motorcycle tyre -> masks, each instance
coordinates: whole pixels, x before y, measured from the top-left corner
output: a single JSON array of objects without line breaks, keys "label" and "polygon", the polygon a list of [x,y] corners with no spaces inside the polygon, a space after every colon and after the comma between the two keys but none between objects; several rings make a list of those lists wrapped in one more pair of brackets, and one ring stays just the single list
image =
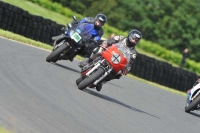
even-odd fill
[{"label": "motorcycle tyre", "polygon": [[86,88],[86,87],[91,85],[93,83],[100,77],[105,73],[103,72],[105,72],[103,68],[100,67],[100,68],[89,77],[84,79],[78,86],[79,89],[82,90]]},{"label": "motorcycle tyre", "polygon": [[76,80],[76,84],[79,85],[83,80],[83,78],[81,77]]},{"label": "motorcycle tyre", "polygon": [[200,102],[200,95],[199,95],[187,106],[189,107],[185,107],[185,112],[188,113],[196,108],[197,106]]},{"label": "motorcycle tyre", "polygon": [[53,51],[52,52],[48,57],[47,55],[46,61],[49,62],[54,62],[54,63],[58,60],[58,56],[68,47],[67,44],[64,43],[64,44],[60,46],[56,49]]}]

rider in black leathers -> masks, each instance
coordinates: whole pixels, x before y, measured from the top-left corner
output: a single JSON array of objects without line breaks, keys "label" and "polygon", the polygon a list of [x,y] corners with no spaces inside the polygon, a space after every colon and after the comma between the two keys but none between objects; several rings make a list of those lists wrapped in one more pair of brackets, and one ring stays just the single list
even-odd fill
[{"label": "rider in black leathers", "polygon": [[[130,51],[129,54],[130,52],[131,57],[130,61],[126,68],[123,71],[122,69],[122,74],[121,74],[115,75],[106,81],[113,79],[119,79],[122,75],[126,75],[131,69],[131,67],[135,60],[137,55],[135,47],[139,42],[142,37],[142,36],[141,32],[135,29],[134,29],[130,31],[127,37],[121,36],[116,36],[103,42],[102,45],[103,47],[107,47],[117,43],[121,45],[124,48]],[[79,66],[80,67],[82,68],[83,67],[89,63],[93,61],[92,60],[102,52],[102,49],[99,47],[98,47],[94,49],[89,59],[84,60],[86,61],[80,63]],[[102,86],[102,84],[99,84],[96,88],[98,91],[101,90]]]}]

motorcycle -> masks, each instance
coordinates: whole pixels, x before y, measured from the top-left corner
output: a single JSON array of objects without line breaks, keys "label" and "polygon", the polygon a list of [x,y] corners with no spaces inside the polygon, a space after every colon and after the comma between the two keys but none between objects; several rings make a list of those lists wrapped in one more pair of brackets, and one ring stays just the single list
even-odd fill
[{"label": "motorcycle", "polygon": [[189,113],[190,111],[199,110],[200,110],[200,82],[198,79],[190,90],[188,90],[187,94],[188,92],[187,98],[185,110],[185,112]]},{"label": "motorcycle", "polygon": [[[86,23],[82,23],[74,25],[73,26],[70,22],[67,26],[62,29],[62,30],[64,33],[58,36],[52,37],[53,41],[54,39],[53,49],[50,55],[47,56],[46,59],[47,62],[56,62],[59,60],[68,60],[73,61],[73,59],[78,53],[86,53],[88,52],[84,52],[88,49],[85,47],[85,43],[91,41],[92,39],[92,32],[94,28],[94,25],[92,24]],[[76,17],[74,15],[73,17],[74,21],[77,21]]]},{"label": "motorcycle", "polygon": [[96,90],[98,91],[102,90],[97,88],[98,84],[102,84],[111,79],[117,75],[121,74],[122,70],[126,67],[130,60],[130,51],[124,48],[125,47],[119,44],[113,44],[113,45],[107,48],[101,46],[100,48],[103,50],[100,55],[96,57],[93,61],[85,66],[81,69],[81,76],[80,78],[76,80],[76,85],[77,83],[79,89],[82,90],[86,88],[86,87],[95,88],[96,86]]}]

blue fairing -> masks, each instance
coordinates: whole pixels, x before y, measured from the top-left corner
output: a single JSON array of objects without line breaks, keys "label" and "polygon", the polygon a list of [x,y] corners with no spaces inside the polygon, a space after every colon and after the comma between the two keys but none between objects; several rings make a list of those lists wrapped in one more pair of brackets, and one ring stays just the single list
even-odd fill
[{"label": "blue fairing", "polygon": [[[99,37],[98,36],[98,32],[94,29],[94,25],[89,23],[81,23],[77,26],[76,31],[79,32],[80,35],[82,36],[83,40],[87,40],[91,38],[94,38],[95,36],[95,40],[99,40],[101,38]],[[67,34],[70,36],[69,34],[70,32],[69,30]]]}]

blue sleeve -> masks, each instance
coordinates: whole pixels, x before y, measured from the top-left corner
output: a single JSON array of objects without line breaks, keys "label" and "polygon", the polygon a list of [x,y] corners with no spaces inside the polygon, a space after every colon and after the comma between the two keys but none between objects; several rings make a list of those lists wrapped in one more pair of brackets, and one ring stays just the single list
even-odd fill
[{"label": "blue sleeve", "polygon": [[101,39],[101,36],[97,36],[93,39],[97,41]]}]

